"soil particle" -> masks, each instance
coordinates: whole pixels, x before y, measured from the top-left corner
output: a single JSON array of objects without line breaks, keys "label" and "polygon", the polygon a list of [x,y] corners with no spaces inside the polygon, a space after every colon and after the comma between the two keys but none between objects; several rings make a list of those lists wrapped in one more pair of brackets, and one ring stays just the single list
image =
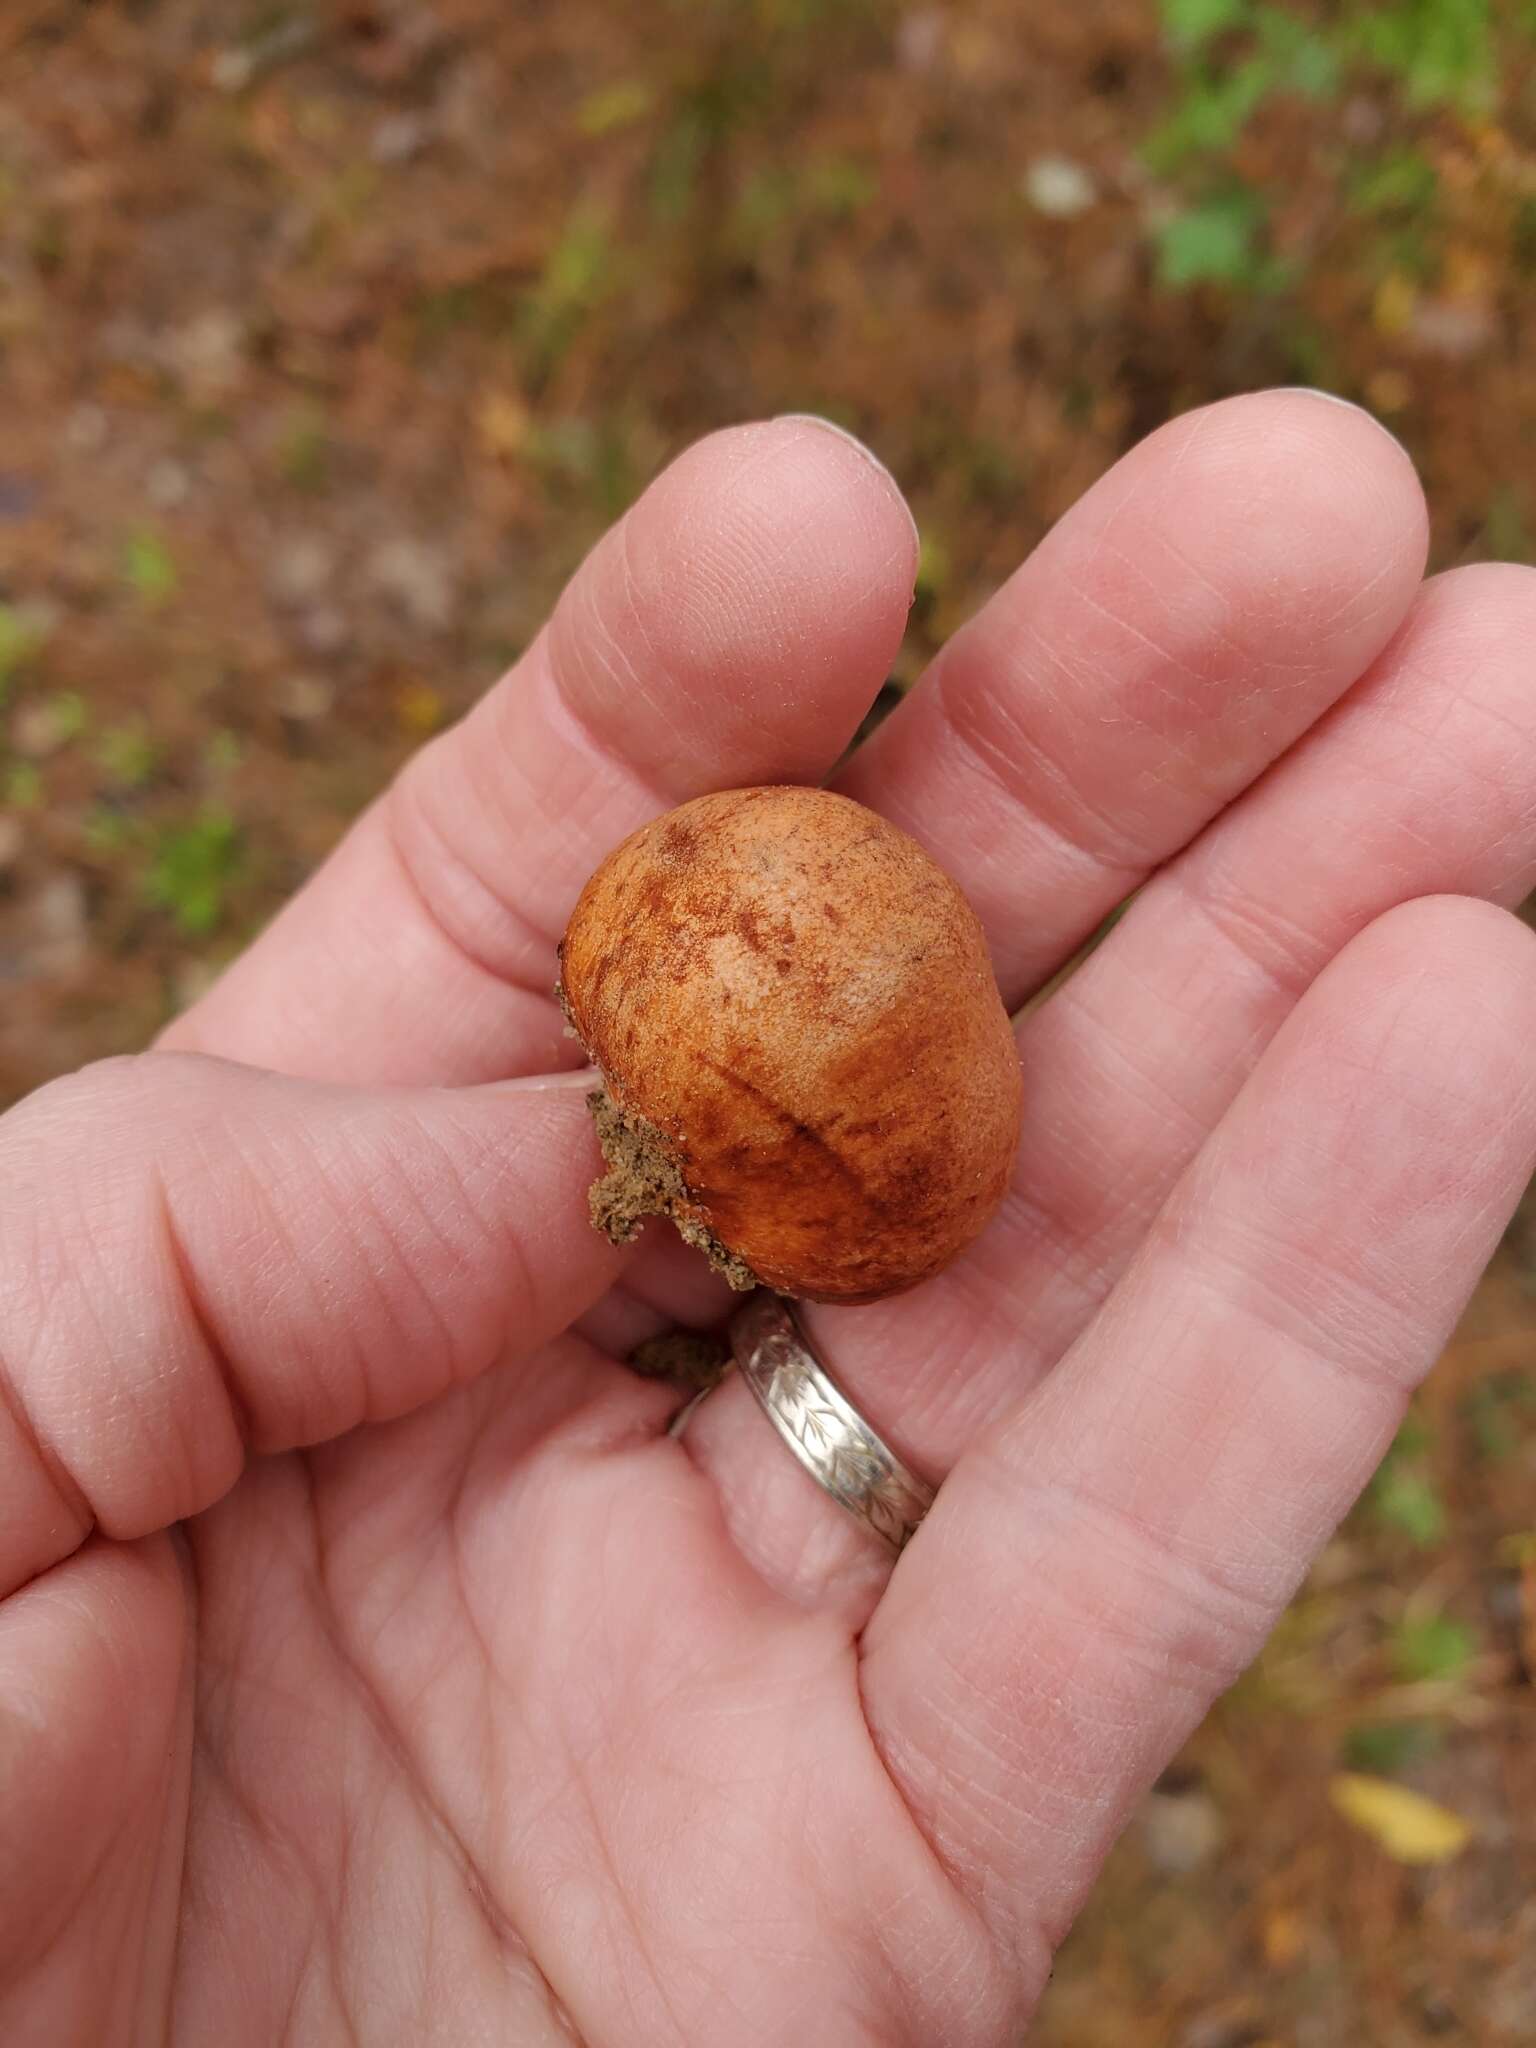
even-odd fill
[{"label": "soil particle", "polygon": [[587,1097],[609,1172],[589,1191],[592,1223],[616,1245],[633,1241],[648,1215],[669,1217],[685,1242],[698,1249],[733,1288],[746,1293],[761,1284],[753,1271],[689,1213],[690,1196],[669,1141],[643,1117],[619,1109],[602,1089]]},{"label": "soil particle", "polygon": [[628,1362],[633,1370],[645,1377],[667,1379],[697,1392],[715,1386],[723,1375],[730,1356],[729,1348],[723,1338],[711,1333],[676,1329],[643,1342],[630,1354]]}]

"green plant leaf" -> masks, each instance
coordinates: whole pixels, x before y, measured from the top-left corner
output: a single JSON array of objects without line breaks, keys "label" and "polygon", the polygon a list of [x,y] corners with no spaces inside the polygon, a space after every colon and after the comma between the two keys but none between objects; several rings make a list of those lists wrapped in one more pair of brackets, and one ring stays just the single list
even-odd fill
[{"label": "green plant leaf", "polygon": [[1228,154],[1275,81],[1275,69],[1267,57],[1257,55],[1222,71],[1197,65],[1186,76],[1180,97],[1166,120],[1155,129],[1143,144],[1143,156],[1153,169],[1166,174],[1191,158],[1202,156],[1223,157]]},{"label": "green plant leaf", "polygon": [[951,577],[952,567],[950,552],[943,539],[929,524],[924,527],[920,544],[918,567],[915,582],[915,599],[931,601],[941,594]]},{"label": "green plant leaf", "polygon": [[1489,0],[1390,0],[1390,4],[1355,10],[1346,18],[1344,37],[1347,47],[1401,79],[1409,104],[1417,107],[1452,106],[1466,112],[1480,111],[1492,101],[1497,77]]},{"label": "green plant leaf", "polygon": [[297,489],[311,493],[323,492],[329,480],[331,452],[324,414],[316,407],[305,405],[295,408],[283,423],[277,449],[278,466],[284,481]]},{"label": "green plant leaf", "polygon": [[1383,1471],[1395,1462],[1424,1456],[1434,1448],[1435,1439],[1428,1426],[1417,1412],[1410,1410],[1399,1427],[1382,1463]]},{"label": "green plant leaf", "polygon": [[1194,48],[1218,34],[1242,25],[1253,13],[1253,0],[1160,0],[1160,13],[1165,33],[1174,44],[1186,48]]},{"label": "green plant leaf", "polygon": [[59,691],[48,698],[45,705],[54,746],[66,746],[83,733],[89,721],[89,712],[84,699],[77,691]]},{"label": "green plant leaf", "polygon": [[204,936],[216,928],[223,914],[227,887],[235,874],[239,859],[239,835],[233,818],[226,812],[210,809],[192,822],[163,831],[155,842],[144,884],[149,901],[170,913],[183,933]]},{"label": "green plant leaf", "polygon": [[47,629],[23,608],[0,602],[0,704],[4,701],[12,684],[42,649],[48,637]]},{"label": "green plant leaf", "polygon": [[1266,214],[1261,198],[1246,188],[1235,188],[1202,201],[1167,222],[1157,234],[1159,280],[1171,288],[1182,289],[1206,282],[1254,288],[1264,276],[1265,258],[1261,240]]},{"label": "green plant leaf", "polygon": [[1406,1719],[1401,1721],[1369,1722],[1354,1725],[1346,1732],[1342,1746],[1343,1760],[1350,1769],[1389,1774],[1403,1770],[1438,1753],[1443,1746],[1443,1733],[1437,1724],[1421,1719]]},{"label": "green plant leaf", "polygon": [[124,579],[141,603],[148,609],[158,609],[168,602],[178,587],[179,578],[175,563],[161,537],[150,528],[139,528],[127,537],[122,547],[121,566]]},{"label": "green plant leaf", "polygon": [[108,781],[122,789],[137,789],[150,780],[158,763],[159,750],[141,720],[108,727],[102,731],[96,745],[96,761]]},{"label": "green plant leaf", "polygon": [[611,288],[616,254],[607,216],[600,208],[581,202],[571,213],[560,237],[547,255],[538,282],[522,307],[522,336],[537,372],[546,372],[565,353],[585,320]]},{"label": "green plant leaf", "polygon": [[874,196],[878,188],[878,179],[869,167],[851,158],[833,156],[814,159],[806,168],[801,181],[802,201],[809,209],[834,218],[851,217]]},{"label": "green plant leaf", "polygon": [[1254,13],[1258,44],[1274,68],[1276,83],[1309,99],[1326,98],[1336,91],[1340,80],[1340,59],[1331,43],[1297,15],[1277,6],[1261,6]]},{"label": "green plant leaf", "polygon": [[1382,1523],[1424,1548],[1444,1540],[1447,1518],[1443,1499],[1433,1475],[1424,1465],[1434,1445],[1433,1436],[1417,1413],[1409,1412],[1367,1490],[1365,1501],[1368,1510]]},{"label": "green plant leaf", "polygon": [[39,808],[43,799],[43,784],[39,767],[33,761],[17,761],[4,769],[0,776],[0,805],[17,810],[29,810]]},{"label": "green plant leaf", "polygon": [[633,78],[618,81],[587,96],[577,109],[577,126],[582,134],[595,138],[628,127],[641,120],[651,111],[655,97],[652,87],[644,79]]},{"label": "green plant leaf", "polygon": [[1370,1503],[1380,1520],[1403,1534],[1420,1547],[1431,1547],[1443,1541],[1446,1533],[1447,1517],[1443,1500],[1432,1478],[1421,1472],[1393,1467],[1379,1474],[1370,1491]]},{"label": "green plant leaf", "polygon": [[1437,200],[1440,177],[1434,164],[1418,149],[1402,146],[1388,151],[1356,172],[1348,184],[1349,203],[1356,211],[1377,216],[1404,215],[1417,218],[1428,214]]},{"label": "green plant leaf", "polygon": [[1460,1675],[1477,1654],[1478,1644],[1473,1631],[1450,1615],[1439,1613],[1403,1619],[1396,1628],[1392,1647],[1393,1670],[1405,1682],[1452,1679]]}]

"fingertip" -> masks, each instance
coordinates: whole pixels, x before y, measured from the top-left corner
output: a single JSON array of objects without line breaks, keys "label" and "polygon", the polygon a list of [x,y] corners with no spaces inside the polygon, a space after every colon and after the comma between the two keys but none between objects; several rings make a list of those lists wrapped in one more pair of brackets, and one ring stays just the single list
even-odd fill
[{"label": "fingertip", "polygon": [[1536,964],[1536,935],[1515,914],[1487,900],[1452,892],[1438,892],[1400,902],[1376,917],[1337,958],[1335,969],[1347,962],[1352,972],[1364,964],[1427,967],[1454,983],[1463,982],[1468,968],[1483,964],[1498,971],[1513,971],[1522,979]]},{"label": "fingertip", "polygon": [[1234,401],[1246,405],[1255,402],[1284,402],[1299,401],[1303,407],[1313,408],[1321,406],[1333,409],[1333,425],[1339,426],[1342,420],[1365,426],[1375,436],[1382,437],[1416,476],[1412,459],[1402,441],[1377,415],[1361,404],[1342,395],[1319,387],[1293,386],[1266,388]]},{"label": "fingertip", "polygon": [[1282,1032],[1283,1091],[1271,1104],[1282,1126],[1294,1119],[1293,1102],[1306,1101],[1315,1144],[1329,1145],[1337,1160],[1335,1192],[1357,1184],[1385,1214],[1395,1200],[1405,1232],[1454,1203],[1475,1220],[1495,1216],[1495,1233],[1536,1165],[1536,1078],[1528,1053],[1536,1023],[1536,936],[1511,913],[1478,898],[1438,894],[1406,902],[1380,915],[1340,952]]},{"label": "fingertip", "polygon": [[1416,633],[1425,638],[1415,665],[1449,669],[1465,686],[1473,687],[1486,676],[1501,677],[1511,670],[1523,676],[1526,656],[1536,637],[1536,568],[1505,560],[1462,564],[1426,579],[1413,611]]},{"label": "fingertip", "polygon": [[1457,894],[1436,894],[1401,903],[1378,917],[1340,954],[1331,972],[1358,986],[1364,979],[1377,987],[1422,989],[1444,1036],[1446,1061],[1454,1067],[1479,1056],[1517,1070],[1523,1095],[1531,1091],[1524,1081],[1533,1029],[1536,1025],[1536,934],[1517,915],[1486,900]]},{"label": "fingertip", "polygon": [[[869,445],[839,423],[818,414],[792,413],[778,416],[770,425],[777,428],[802,427],[810,429],[814,435],[830,435],[879,479],[890,500],[899,510],[906,525],[914,578],[920,546],[920,534],[915,516],[893,473]],[[824,452],[818,448],[813,451],[818,461]]]},{"label": "fingertip", "polygon": [[912,518],[888,473],[850,437],[812,420],[790,418],[722,429],[691,446],[651,485],[577,579],[575,608],[563,603],[555,624],[569,690],[590,698],[597,722],[608,720],[612,669],[594,672],[593,650],[638,647],[648,654],[625,684],[666,704],[667,719],[655,721],[666,744],[646,766],[667,784],[692,793],[699,778],[690,743],[697,738],[728,777],[740,757],[757,780],[818,778],[846,743],[888,673],[904,633],[916,573],[917,541]]},{"label": "fingertip", "polygon": [[1349,481],[1364,507],[1373,507],[1389,522],[1382,537],[1396,542],[1421,576],[1427,559],[1430,534],[1429,509],[1418,470],[1406,446],[1373,412],[1338,394],[1308,387],[1288,387],[1259,392],[1227,402],[1242,411],[1244,425],[1272,439],[1298,469],[1314,468],[1318,473]]},{"label": "fingertip", "polygon": [[1278,645],[1328,644],[1363,667],[1401,621],[1423,576],[1429,541],[1428,505],[1414,465],[1400,442],[1369,413],[1345,400],[1305,389],[1277,389],[1224,399],[1175,418],[1134,449],[1121,468],[1130,494],[1143,505],[1149,493],[1157,499],[1158,526],[1177,560],[1197,557],[1227,595],[1229,608]]},{"label": "fingertip", "polygon": [[1236,444],[1245,443],[1315,461],[1322,455],[1331,463],[1358,466],[1378,480],[1389,476],[1399,487],[1410,486],[1409,497],[1422,510],[1425,501],[1415,465],[1404,444],[1373,412],[1337,394],[1309,387],[1274,387],[1220,399],[1176,416],[1157,432],[1177,439],[1182,429],[1218,429]]}]

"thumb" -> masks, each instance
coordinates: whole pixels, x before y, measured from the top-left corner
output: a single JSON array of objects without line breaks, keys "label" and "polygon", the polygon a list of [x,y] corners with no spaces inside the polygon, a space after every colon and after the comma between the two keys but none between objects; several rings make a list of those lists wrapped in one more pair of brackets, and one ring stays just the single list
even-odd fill
[{"label": "thumb", "polygon": [[0,1597],[73,1550],[94,1525],[115,1538],[134,1538],[208,1506],[235,1481],[247,1453],[316,1442],[363,1422],[398,1416],[510,1356],[527,1356],[584,1310],[614,1278],[620,1258],[587,1224],[584,1190],[599,1163],[583,1099],[590,1075],[568,1074],[461,1090],[360,1091],[283,1078],[200,1056],[155,1053],[105,1063],[47,1087],[0,1120]]}]

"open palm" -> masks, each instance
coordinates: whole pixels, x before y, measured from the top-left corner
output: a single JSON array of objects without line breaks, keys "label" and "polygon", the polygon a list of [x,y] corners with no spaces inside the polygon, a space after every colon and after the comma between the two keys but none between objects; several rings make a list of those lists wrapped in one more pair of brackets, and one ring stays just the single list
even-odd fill
[{"label": "open palm", "polygon": [[916,541],[894,486],[857,448],[810,421],[720,433],[679,460],[597,550],[518,669],[411,767],[300,899],[155,1053],[54,1084],[0,1123],[0,2030],[5,2043],[503,2042],[1000,2045],[1017,2039],[1062,1934],[1138,1794],[1248,1659],[1377,1459],[1494,1243],[1536,1152],[1529,1051],[1536,950],[1504,910],[1536,877],[1536,578],[1500,568],[1423,582],[1423,502],[1404,455],[1362,414],[1280,392],[1191,414],[1130,454],[944,651],[933,673],[840,779],[931,848],[981,913],[1005,998],[1018,1007],[1140,883],[1138,901],[1084,968],[1018,1027],[1027,1094],[1016,1186],[985,1238],[955,1268],[906,1298],[812,1318],[821,1349],[874,1426],[943,1490],[898,1568],[798,1470],[734,1380],[667,1435],[679,1397],[619,1363],[640,1337],[724,1312],[713,1276],[658,1228],[620,1254],[584,1221],[596,1150],[551,991],[555,942],[581,881],[613,842],[660,808],[710,788],[826,775],[889,669],[913,587]]}]

